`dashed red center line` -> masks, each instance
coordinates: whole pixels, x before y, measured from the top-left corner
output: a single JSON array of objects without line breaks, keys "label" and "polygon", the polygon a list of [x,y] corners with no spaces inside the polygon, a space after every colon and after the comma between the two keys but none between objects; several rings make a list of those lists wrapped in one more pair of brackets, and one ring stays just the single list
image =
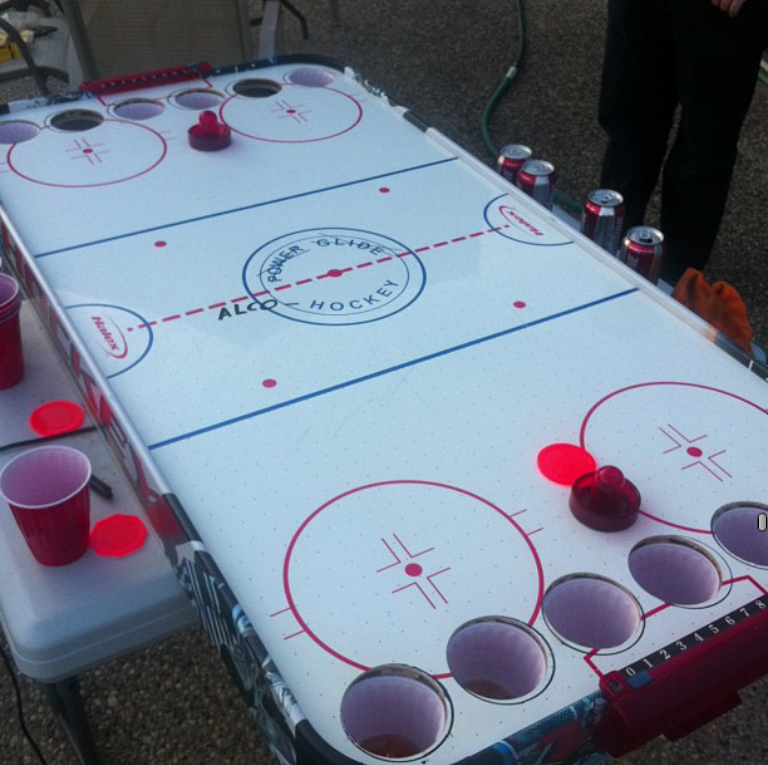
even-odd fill
[{"label": "dashed red center line", "polygon": [[[415,249],[378,259],[375,262],[380,264],[390,262],[396,258],[402,258],[407,257],[413,253],[421,253],[444,247],[452,243],[458,243],[482,236],[487,233],[497,232],[505,228],[510,228],[510,223],[502,226],[493,227],[486,230],[477,232],[428,245]],[[337,278],[346,273],[373,266],[374,261],[367,261],[352,267],[347,267],[343,269],[335,269],[312,278],[306,278],[298,281],[293,284],[282,285],[274,288],[275,292],[311,283],[314,281],[333,277]],[[197,308],[184,312],[183,316],[190,316],[206,312],[204,308]],[[227,300],[207,306],[209,310],[215,310],[227,306]],[[143,329],[157,325],[159,321],[151,321],[137,325],[136,329]],[[176,314],[159,320],[164,323],[181,318],[183,314]],[[229,303],[236,303],[249,300],[250,296],[246,295],[231,299]],[[270,290],[264,290],[252,296],[256,299],[260,297],[270,295]],[[129,327],[126,331],[133,331],[134,328]]]}]

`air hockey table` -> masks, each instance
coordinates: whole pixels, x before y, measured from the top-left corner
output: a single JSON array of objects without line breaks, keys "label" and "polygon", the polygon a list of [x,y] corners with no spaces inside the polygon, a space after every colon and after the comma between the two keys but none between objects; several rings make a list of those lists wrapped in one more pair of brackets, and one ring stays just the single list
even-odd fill
[{"label": "air hockey table", "polygon": [[[82,92],[6,105],[0,118],[3,256],[22,281],[159,534],[176,573],[281,763],[421,763],[596,762],[608,752],[618,756],[661,734],[678,738],[738,702],[738,689],[768,672],[768,534],[760,530],[768,499],[767,382],[713,342],[714,330],[351,70],[328,59],[293,56],[217,69],[200,65],[87,85]],[[579,522],[568,508],[573,480],[602,466],[617,466],[643,497],[637,522],[621,532],[599,532]],[[231,130],[232,144],[219,151],[196,151],[187,136],[205,109]]]}]

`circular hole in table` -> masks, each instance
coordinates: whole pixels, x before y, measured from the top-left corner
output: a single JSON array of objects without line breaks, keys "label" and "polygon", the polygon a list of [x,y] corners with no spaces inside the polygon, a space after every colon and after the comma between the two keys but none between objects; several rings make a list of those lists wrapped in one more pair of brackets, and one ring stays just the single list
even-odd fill
[{"label": "circular hole in table", "polygon": [[642,611],[635,598],[622,586],[606,578],[590,574],[578,574],[564,577],[554,582],[544,596],[542,610],[545,620],[554,633],[567,642],[586,648],[609,649],[624,645],[640,632]]},{"label": "circular hole in table", "polygon": [[742,501],[727,504],[718,509],[713,516],[711,527],[715,539],[725,551],[745,563],[761,567],[768,567],[768,531],[761,531],[759,527],[759,515],[768,513],[768,505],[750,501]]},{"label": "circular hole in table", "polygon": [[310,67],[303,67],[292,71],[288,74],[287,79],[294,84],[307,87],[326,87],[333,83],[335,79],[335,75],[329,70]]},{"label": "circular hole in table", "polygon": [[21,143],[30,140],[39,134],[40,128],[35,124],[27,121],[17,120],[13,120],[0,123],[0,144],[12,144]]},{"label": "circular hole in table", "polygon": [[528,697],[542,686],[547,675],[548,661],[541,639],[525,624],[505,617],[491,616],[473,620],[459,627],[450,638],[447,647],[447,660],[451,673],[458,684],[470,693],[483,699],[495,701],[510,701]]},{"label": "circular hole in table", "polygon": [[173,102],[180,107],[192,110],[212,109],[221,104],[224,100],[224,95],[220,92],[208,89],[198,89],[184,90],[173,95]]},{"label": "circular hole in table", "polygon": [[103,123],[104,119],[103,115],[93,111],[84,109],[72,109],[57,113],[50,118],[50,125],[56,129],[68,132],[82,132],[96,128]]},{"label": "circular hole in table", "polygon": [[448,733],[452,712],[449,699],[445,691],[430,675],[415,668],[403,665],[387,665],[372,669],[355,679],[347,689],[342,699],[340,712],[342,726],[353,743],[368,754],[388,760],[399,760],[422,756],[441,743]]},{"label": "circular hole in table", "polygon": [[275,95],[281,91],[282,87],[279,83],[271,80],[250,78],[238,81],[231,88],[237,95],[249,98],[266,98]]},{"label": "circular hole in table", "polygon": [[707,602],[715,596],[722,584],[722,573],[714,558],[703,548],[693,542],[678,537],[655,537],[644,540],[633,548],[629,555],[628,564],[633,578],[645,591],[664,602],[676,605],[695,605]]},{"label": "circular hole in table", "polygon": [[141,121],[151,119],[162,114],[165,108],[161,102],[150,99],[129,99],[114,105],[113,112],[118,118],[136,121]]}]

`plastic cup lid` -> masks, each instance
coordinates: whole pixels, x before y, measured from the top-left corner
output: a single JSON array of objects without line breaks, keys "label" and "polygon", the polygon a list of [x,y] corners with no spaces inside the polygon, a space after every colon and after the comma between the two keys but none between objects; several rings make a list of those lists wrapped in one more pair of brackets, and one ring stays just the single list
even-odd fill
[{"label": "plastic cup lid", "polygon": [[90,543],[96,553],[103,556],[116,557],[122,557],[132,553],[141,548],[147,536],[147,528],[138,516],[116,514],[95,523],[91,532]]},{"label": "plastic cup lid", "polygon": [[82,425],[84,417],[83,409],[75,403],[68,401],[61,400],[46,403],[37,408],[30,417],[30,425],[35,432],[42,436],[47,437],[75,431]]}]

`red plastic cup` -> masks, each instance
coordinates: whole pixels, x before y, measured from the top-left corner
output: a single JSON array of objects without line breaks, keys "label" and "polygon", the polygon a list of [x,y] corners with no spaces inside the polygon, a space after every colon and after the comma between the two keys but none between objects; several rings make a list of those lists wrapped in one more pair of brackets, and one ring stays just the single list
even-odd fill
[{"label": "red plastic cup", "polygon": [[82,557],[88,548],[90,525],[90,498],[88,485],[91,475],[91,466],[87,457],[77,450],[63,446],[43,446],[23,453],[10,461],[0,473],[0,495],[9,505],[19,527],[35,559],[44,565],[57,566],[68,564]]},{"label": "red plastic cup", "polygon": [[5,274],[0,274],[0,390],[7,389],[17,384],[23,378],[24,370],[23,354],[19,318],[19,314],[21,306],[21,297],[18,283],[11,277]]}]

